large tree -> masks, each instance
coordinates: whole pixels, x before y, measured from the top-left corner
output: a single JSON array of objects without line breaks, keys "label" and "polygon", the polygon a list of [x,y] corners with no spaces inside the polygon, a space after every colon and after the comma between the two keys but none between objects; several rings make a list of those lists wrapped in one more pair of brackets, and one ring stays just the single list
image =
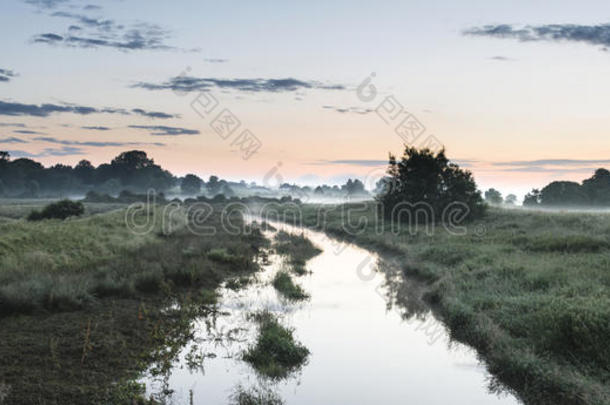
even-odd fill
[{"label": "large tree", "polygon": [[[418,149],[414,147],[406,146],[401,160],[397,161],[395,156],[390,155],[389,161],[387,186],[378,198],[386,217],[392,217],[395,213],[395,208],[408,209],[411,205],[415,211],[423,206],[431,208],[433,217],[437,220],[441,220],[447,209],[460,206],[467,211],[466,217],[473,219],[480,216],[484,213],[484,204],[471,173],[462,169],[456,164],[450,163],[445,154],[444,149],[436,153],[428,149]],[[425,219],[431,220],[428,214]]]}]

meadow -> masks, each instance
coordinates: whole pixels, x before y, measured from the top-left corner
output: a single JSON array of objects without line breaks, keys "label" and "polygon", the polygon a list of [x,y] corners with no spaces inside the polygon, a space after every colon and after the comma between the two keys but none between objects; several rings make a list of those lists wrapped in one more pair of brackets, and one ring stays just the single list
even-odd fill
[{"label": "meadow", "polygon": [[[440,225],[429,229],[404,226],[392,228],[387,222],[381,231],[375,203],[338,206],[304,205],[298,211],[304,225],[378,252],[401,266],[402,274],[401,283],[423,285],[423,296],[447,326],[453,339],[475,346],[495,378],[491,385],[492,389],[509,389],[529,404],[599,404],[610,403],[610,349],[607,343],[610,332],[610,215],[541,212],[490,208],[484,217],[468,224],[465,234],[450,232]],[[285,208],[285,220],[293,221],[294,207]]]}]

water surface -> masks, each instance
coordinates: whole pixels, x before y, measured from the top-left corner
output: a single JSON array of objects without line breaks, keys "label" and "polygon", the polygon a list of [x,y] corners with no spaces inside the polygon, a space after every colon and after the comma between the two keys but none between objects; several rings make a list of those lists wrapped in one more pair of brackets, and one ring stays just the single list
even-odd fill
[{"label": "water surface", "polygon": [[[366,250],[330,239],[321,233],[275,224],[273,225],[291,232],[302,232],[324,251],[308,262],[307,267],[311,274],[294,278],[311,296],[310,301],[294,304],[280,299],[270,283],[276,271],[285,265],[280,257],[272,255],[255,282],[237,292],[223,287],[219,304],[220,313],[217,317],[195,320],[195,340],[185,347],[164,378],[147,375],[141,380],[147,384],[147,393],[174,404],[227,404],[238,387],[273,391],[288,404],[401,404],[507,405],[520,403],[512,395],[491,393],[488,388],[490,377],[474,351],[465,345],[450,341],[444,328],[429,311],[415,303],[413,308],[391,303],[405,283],[388,283],[385,270],[392,274],[392,268],[381,271],[377,256]],[[279,315],[282,322],[294,329],[295,337],[311,351],[308,362],[300,371],[281,381],[272,381],[257,375],[250,365],[240,360],[240,353],[256,339],[256,325],[246,318],[250,312],[267,309]],[[408,317],[415,308],[419,315]]]}]

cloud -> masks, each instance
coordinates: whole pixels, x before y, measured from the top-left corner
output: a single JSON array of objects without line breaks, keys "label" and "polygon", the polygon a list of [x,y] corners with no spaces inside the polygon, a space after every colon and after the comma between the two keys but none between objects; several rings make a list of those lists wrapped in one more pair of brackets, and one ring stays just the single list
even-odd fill
[{"label": "cloud", "polygon": [[9,137],[5,138],[0,138],[0,143],[28,143],[27,141],[14,137]]},{"label": "cloud", "polygon": [[345,85],[335,84],[325,84],[314,81],[304,81],[292,78],[270,79],[263,79],[259,78],[251,79],[229,79],[207,78],[200,78],[185,76],[178,76],[172,78],[168,81],[159,84],[143,82],[138,82],[130,87],[141,88],[149,90],[170,90],[183,92],[202,91],[207,91],[213,88],[228,89],[246,92],[292,92],[305,89],[342,90],[346,89]]},{"label": "cloud", "polygon": [[163,119],[176,118],[180,118],[180,115],[175,115],[162,112],[148,111],[146,111],[142,109],[136,108],[138,109],[131,109],[132,113],[144,116],[151,118],[158,118]]},{"label": "cloud", "polygon": [[513,61],[514,59],[508,57],[502,56],[492,56],[494,57],[490,57],[489,59],[497,61]]},{"label": "cloud", "polygon": [[318,165],[325,165],[329,164],[338,165],[350,165],[370,167],[384,166],[388,164],[388,160],[362,159],[347,159],[343,160],[319,160],[311,164]]},{"label": "cloud", "polygon": [[26,3],[42,9],[52,9],[62,4],[67,2],[69,0],[24,0],[25,2]]},{"label": "cloud", "polygon": [[22,134],[44,134],[44,133],[36,131],[30,130],[15,130],[12,132]]},{"label": "cloud", "polygon": [[151,131],[150,135],[159,136],[163,136],[170,135],[168,136],[183,135],[195,135],[200,134],[200,130],[195,130],[183,128],[162,126],[148,126],[134,125],[130,125],[129,128],[140,129],[145,129]]},{"label": "cloud", "polygon": [[507,162],[497,162],[491,163],[495,166],[528,166],[533,167],[549,165],[562,166],[572,166],[583,165],[598,164],[602,165],[606,164],[610,164],[610,159],[541,159],[539,160],[509,161]]},{"label": "cloud", "polygon": [[26,128],[26,125],[22,123],[0,123],[0,127],[9,127],[22,128]]},{"label": "cloud", "polygon": [[176,118],[180,116],[159,112],[152,112],[137,108],[130,111],[120,108],[114,108],[110,107],[98,108],[77,105],[66,103],[60,105],[56,104],[43,104],[39,105],[0,101],[0,115],[17,116],[25,116],[46,117],[54,113],[72,113],[80,115],[99,114],[105,113],[108,114],[131,115],[142,115],[151,118]]},{"label": "cloud", "polygon": [[211,63],[226,63],[230,60],[227,59],[219,58],[204,58],[204,62]]},{"label": "cloud", "polygon": [[112,128],[101,126],[83,126],[82,129],[92,130],[103,131],[107,131],[111,129]]},{"label": "cloud", "polygon": [[332,110],[336,112],[344,114],[345,113],[367,114],[376,111],[373,109],[357,107],[338,107],[329,105],[325,105],[321,108]]},{"label": "cloud", "polygon": [[537,41],[560,42],[576,42],[605,47],[610,47],[610,24],[590,25],[563,24],[533,25],[529,25],[519,28],[506,24],[498,25],[486,25],[482,27],[474,27],[463,31],[463,35],[487,37],[506,39],[515,39],[524,42]]},{"label": "cloud", "polygon": [[[68,19],[72,21],[68,28],[66,33],[49,32],[35,35],[31,38],[33,43],[80,48],[112,48],[124,51],[147,50],[179,50],[179,48],[168,45],[164,42],[170,37],[170,31],[156,24],[141,22],[126,25],[111,19],[92,17],[87,15],[64,11],[57,11],[50,14],[50,16]],[[87,11],[100,10],[99,6],[91,5],[83,8]]]},{"label": "cloud", "polygon": [[83,7],[83,10],[87,11],[100,10],[102,9],[102,7],[98,5],[97,5],[90,4]]},{"label": "cloud", "polygon": [[17,76],[12,70],[4,69],[0,68],[0,82],[7,82],[11,80],[13,78]]},{"label": "cloud", "polygon": [[81,148],[76,147],[72,147],[66,146],[67,147],[55,148],[45,148],[42,152],[38,153],[33,153],[25,151],[19,150],[8,150],[9,154],[13,157],[20,158],[37,158],[51,156],[81,155],[85,153]]},{"label": "cloud", "polygon": [[165,144],[156,142],[154,143],[130,142],[118,142],[106,141],[102,142],[94,141],[77,141],[63,140],[52,137],[36,137],[32,140],[63,145],[85,146],[94,147],[115,147],[144,145],[153,146],[165,146]]}]

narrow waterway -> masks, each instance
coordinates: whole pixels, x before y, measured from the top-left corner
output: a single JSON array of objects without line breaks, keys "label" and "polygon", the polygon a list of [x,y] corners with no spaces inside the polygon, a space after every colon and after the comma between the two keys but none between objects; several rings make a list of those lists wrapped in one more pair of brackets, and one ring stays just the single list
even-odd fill
[{"label": "narrow waterway", "polygon": [[[238,390],[256,390],[273,394],[288,404],[462,404],[466,405],[520,404],[513,396],[505,393],[494,393],[489,390],[490,377],[473,350],[464,345],[450,341],[444,328],[429,312],[420,308],[417,316],[405,316],[413,311],[392,303],[397,283],[387,282],[386,272],[378,269],[378,258],[369,251],[333,240],[322,233],[275,224],[278,228],[295,233],[303,233],[324,252],[306,263],[310,274],[294,278],[312,297],[308,300],[297,304],[281,300],[269,281],[284,264],[281,257],[271,255],[270,261],[249,285],[236,291],[226,288],[221,289],[218,317],[196,320],[195,339],[182,352],[169,371],[161,376],[147,375],[140,381],[146,383],[148,394],[173,404],[227,404]],[[256,339],[256,325],[248,319],[248,313],[266,308],[279,315],[282,323],[293,328],[295,337],[310,350],[309,360],[298,372],[284,380],[272,381],[258,375],[250,365],[240,359],[241,352]]]}]

